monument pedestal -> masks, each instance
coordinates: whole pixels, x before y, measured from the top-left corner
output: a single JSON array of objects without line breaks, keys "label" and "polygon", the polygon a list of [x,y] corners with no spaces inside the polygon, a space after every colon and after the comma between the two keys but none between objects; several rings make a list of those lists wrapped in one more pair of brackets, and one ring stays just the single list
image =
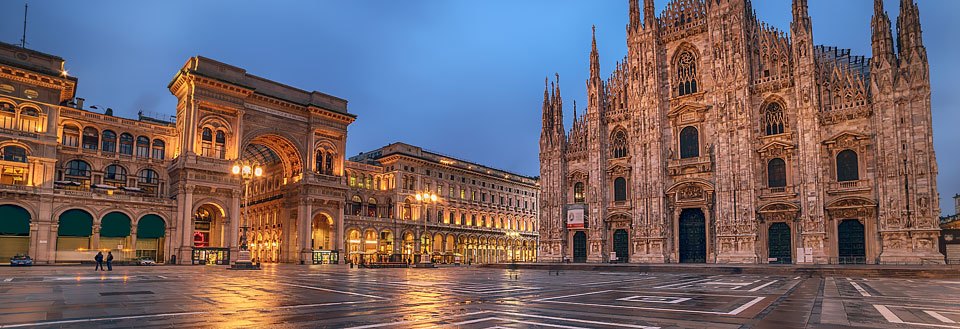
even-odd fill
[{"label": "monument pedestal", "polygon": [[260,270],[259,264],[252,263],[251,258],[250,251],[246,250],[240,250],[239,253],[238,259],[231,265],[230,270]]}]

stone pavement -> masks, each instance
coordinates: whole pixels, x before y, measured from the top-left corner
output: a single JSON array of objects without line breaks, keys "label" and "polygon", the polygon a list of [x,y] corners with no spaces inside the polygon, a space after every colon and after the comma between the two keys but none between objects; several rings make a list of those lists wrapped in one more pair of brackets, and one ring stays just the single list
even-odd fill
[{"label": "stone pavement", "polygon": [[960,328],[960,280],[839,277],[811,278],[800,276],[622,272],[517,270],[467,267],[429,269],[353,269],[340,265],[309,266],[265,264],[262,271],[231,271],[221,266],[116,267],[114,272],[93,272],[92,267],[50,266],[27,268],[0,267],[0,328],[336,328],[824,328]]}]

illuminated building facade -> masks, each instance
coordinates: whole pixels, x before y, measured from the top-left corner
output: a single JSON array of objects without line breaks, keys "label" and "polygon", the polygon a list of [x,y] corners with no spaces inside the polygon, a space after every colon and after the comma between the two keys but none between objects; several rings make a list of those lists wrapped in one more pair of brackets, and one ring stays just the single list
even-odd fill
[{"label": "illuminated building facade", "polygon": [[596,39],[591,50],[586,111],[574,117],[571,130],[564,129],[559,82],[544,91],[541,149],[541,195],[540,260],[586,262],[623,261],[657,263],[944,263],[944,256],[937,250],[939,199],[936,183],[937,167],[933,145],[929,70],[917,6],[912,0],[902,0],[895,31],[881,1],[875,1],[871,26],[872,58],[852,55],[849,50],[815,44],[807,0],[793,0],[790,31],[780,31],[756,18],[750,0],[671,0],[658,18],[651,0],[629,0],[628,53],[607,78],[601,78]]}]

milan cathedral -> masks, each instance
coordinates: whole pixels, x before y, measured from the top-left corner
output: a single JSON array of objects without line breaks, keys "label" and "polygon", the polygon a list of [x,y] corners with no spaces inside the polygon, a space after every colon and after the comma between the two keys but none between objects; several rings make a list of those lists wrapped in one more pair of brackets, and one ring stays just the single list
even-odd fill
[{"label": "milan cathedral", "polygon": [[578,115],[575,104],[572,129],[564,128],[559,80],[545,87],[540,145],[541,196],[540,261],[672,263],[812,263],[816,264],[881,263],[944,263],[944,257],[937,251],[939,198],[936,186],[937,169],[932,138],[929,67],[923,43],[918,7],[912,0],[902,0],[895,31],[881,0],[875,0],[871,26],[872,57],[851,54],[851,50],[815,44],[807,0],[793,0],[790,30],[783,32],[757,19],[749,0],[672,0],[657,17],[652,0],[630,0],[627,33],[628,53],[606,79],[601,77],[594,29],[586,112]]}]

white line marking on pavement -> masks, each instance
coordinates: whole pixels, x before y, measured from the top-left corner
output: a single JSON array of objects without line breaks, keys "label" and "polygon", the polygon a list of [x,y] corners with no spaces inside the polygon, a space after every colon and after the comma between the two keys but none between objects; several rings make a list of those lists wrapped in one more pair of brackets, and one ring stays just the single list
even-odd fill
[{"label": "white line marking on pavement", "polygon": [[4,279],[4,282],[10,282],[14,279],[12,278],[8,278]]},{"label": "white line marking on pavement", "polygon": [[797,276],[793,278],[793,280],[797,280],[800,279],[800,276]]},{"label": "white line marking on pavement", "polygon": [[851,284],[862,296],[867,297],[871,297],[871,294],[869,293],[857,283],[855,282],[851,282]]},{"label": "white line marking on pavement", "polygon": [[583,284],[580,286],[586,286],[601,285],[615,283],[621,283],[637,281],[651,279],[651,277],[643,277],[645,278],[641,278],[622,280],[609,281],[599,282],[595,282]]},{"label": "white line marking on pavement", "polygon": [[654,287],[654,289],[660,289],[689,284],[694,283],[708,282],[714,280],[712,279],[694,279],[696,280],[685,281],[677,283],[665,285]]},{"label": "white line marking on pavement", "polygon": [[732,315],[737,315],[748,308],[765,299],[765,297],[757,297],[751,301],[727,313],[727,314]]},{"label": "white line marking on pavement", "polygon": [[877,305],[875,304],[874,306],[878,311],[888,322],[893,323],[903,323],[903,321],[885,306],[883,305]]},{"label": "white line marking on pavement", "polygon": [[596,321],[576,319],[562,318],[553,317],[541,315],[527,314],[516,313],[510,312],[505,312],[497,311],[496,313],[509,315],[516,316],[521,316],[537,318],[556,320],[568,321],[584,323],[595,324],[600,324],[614,326],[626,327],[630,328],[653,329],[659,329],[659,327],[652,327],[635,325],[616,323],[612,323]]},{"label": "white line marking on pavement", "polygon": [[952,324],[957,323],[951,319],[950,319],[935,311],[928,310],[924,310],[924,312],[940,321],[946,323],[950,323]]},{"label": "white line marking on pavement", "polygon": [[747,290],[750,292],[754,292],[766,287],[774,283],[780,281],[778,280],[774,280],[767,283],[757,287]]},{"label": "white line marking on pavement", "polygon": [[613,290],[604,290],[602,291],[590,292],[578,294],[561,296],[546,298],[535,300],[536,301],[547,301],[555,299],[566,298],[571,297],[575,297],[594,294],[604,293],[612,291]]},{"label": "white line marking on pavement", "polygon": [[76,319],[37,322],[31,323],[7,324],[0,324],[0,328],[14,328],[38,326],[48,326],[78,323],[88,323],[123,320],[152,318],[169,317],[189,315],[212,314],[234,314],[249,311],[260,311],[264,312],[279,309],[286,309],[327,306],[344,305],[366,303],[375,302],[373,301],[352,301],[350,302],[338,302],[310,304],[292,305],[267,308],[255,308],[236,310],[180,312],[172,313],[150,314],[126,316],[98,318]]},{"label": "white line marking on pavement", "polygon": [[[357,326],[345,328],[346,329],[362,329],[375,328],[396,325],[402,325],[414,323],[424,321],[424,319],[419,319],[417,320],[410,320],[393,322],[373,324],[367,325]],[[456,316],[469,316],[490,313],[490,311],[480,311],[478,312],[474,312],[462,314]]]},{"label": "white line marking on pavement", "polygon": [[167,279],[167,277],[165,276],[158,275],[156,276],[163,279]]},{"label": "white line marking on pavement", "polygon": [[737,295],[723,295],[695,294],[699,296],[723,296],[745,298],[755,297],[754,299],[729,312],[722,312],[706,311],[679,309],[671,309],[647,307],[631,306],[587,303],[556,301],[558,299],[604,293],[614,291],[612,290],[606,290],[602,291],[592,292],[563,296],[559,296],[534,300],[534,302],[540,302],[564,304],[585,306],[636,309],[670,312],[682,312],[707,314],[730,315],[737,315],[752,306],[765,299],[766,297],[743,296]]},{"label": "white line marking on pavement", "polygon": [[278,284],[296,287],[304,288],[308,289],[325,291],[358,296],[386,300],[389,299],[384,297],[379,296],[369,295],[351,292],[330,289],[303,285],[288,283],[278,282]]}]

